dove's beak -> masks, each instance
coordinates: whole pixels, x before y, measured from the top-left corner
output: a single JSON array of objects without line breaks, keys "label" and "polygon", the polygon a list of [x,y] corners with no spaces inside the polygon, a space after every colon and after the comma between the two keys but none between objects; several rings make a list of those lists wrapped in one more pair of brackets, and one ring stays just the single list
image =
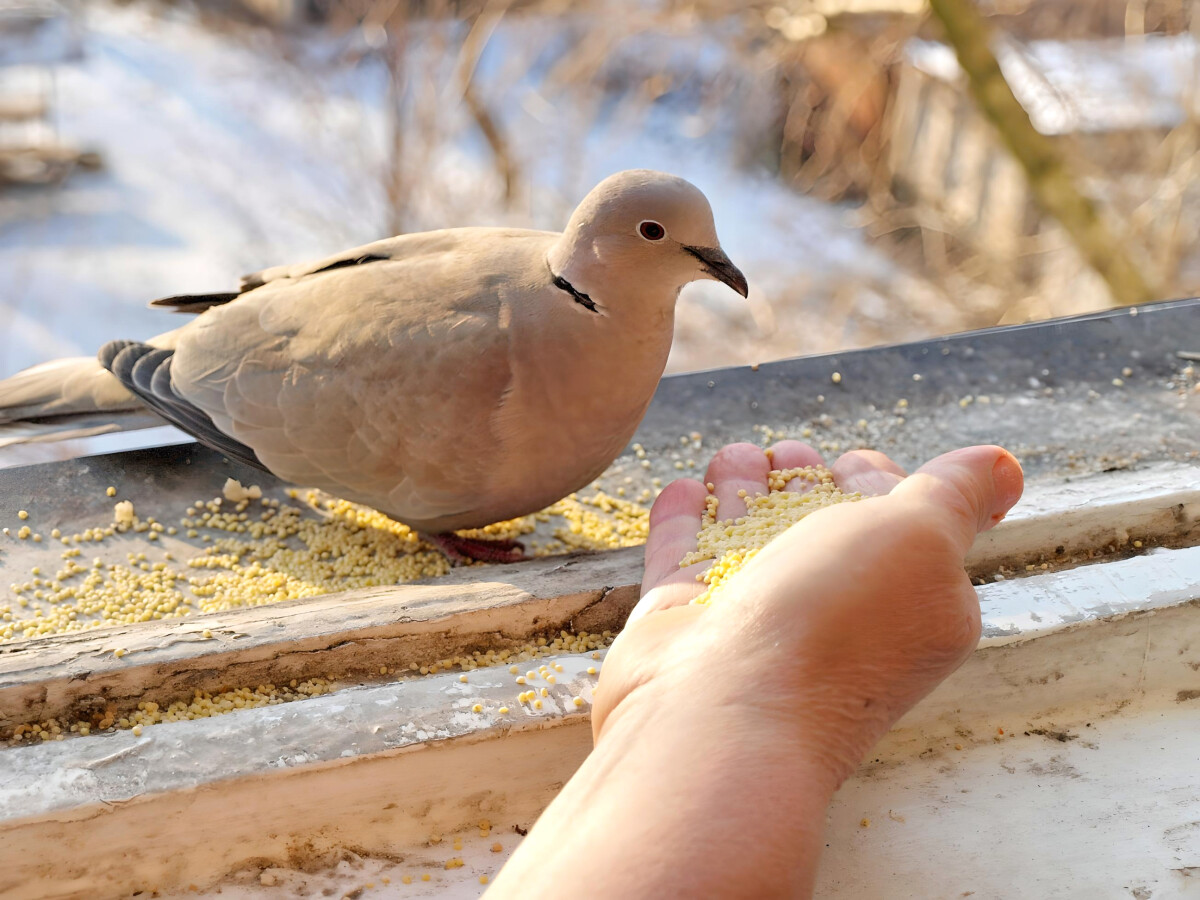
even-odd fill
[{"label": "dove's beak", "polygon": [[698,259],[702,263],[703,271],[712,278],[724,283],[744,297],[748,297],[748,285],[744,274],[734,265],[721,248],[711,248],[691,246],[683,246],[684,250]]}]

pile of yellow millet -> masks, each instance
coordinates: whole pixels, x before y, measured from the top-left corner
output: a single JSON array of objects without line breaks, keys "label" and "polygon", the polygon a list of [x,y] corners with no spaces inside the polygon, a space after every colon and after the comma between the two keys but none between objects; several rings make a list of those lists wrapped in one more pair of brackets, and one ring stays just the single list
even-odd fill
[{"label": "pile of yellow millet", "polygon": [[[831,472],[823,465],[771,471],[768,477],[768,493],[750,496],[744,491],[738,493],[748,509],[744,516],[723,520],[719,518],[719,504],[710,484],[697,549],[686,555],[680,563],[680,569],[709,559],[714,562],[696,579],[708,586],[692,603],[704,605],[712,602],[731,578],[773,539],[804,518],[828,506],[863,499],[860,493],[844,493],[836,486]],[[794,478],[806,483],[804,490],[784,490]]]},{"label": "pile of yellow millet", "polygon": [[[230,478],[222,496],[194,502],[175,526],[166,526],[150,515],[143,520],[128,499],[115,503],[112,521],[65,536],[55,529],[49,535],[63,544],[62,563],[52,572],[33,567],[26,579],[9,584],[10,598],[0,601],[0,642],[252,606],[439,576],[450,570],[449,561],[406,526],[372,509],[312,492],[289,491],[295,505],[264,497],[257,487],[244,488]],[[538,514],[463,533],[474,537],[513,538],[533,532],[540,522],[552,524],[553,539],[528,548],[536,556],[581,549],[607,549],[644,543],[648,528],[648,510],[640,504],[596,492],[588,496],[571,495]],[[170,537],[193,542],[181,561],[165,550],[159,559],[148,559],[146,552],[128,553],[124,565],[93,558],[90,565],[81,562],[85,545],[101,545],[126,533],[141,534],[154,543]],[[16,533],[4,528],[9,538],[42,540],[24,525]],[[27,520],[30,514],[22,509],[17,518]],[[110,486],[105,495],[113,497],[118,491]]]}]

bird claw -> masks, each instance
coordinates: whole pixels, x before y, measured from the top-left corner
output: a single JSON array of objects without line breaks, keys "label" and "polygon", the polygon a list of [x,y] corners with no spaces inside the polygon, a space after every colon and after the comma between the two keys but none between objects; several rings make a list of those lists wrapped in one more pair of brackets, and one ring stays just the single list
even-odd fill
[{"label": "bird claw", "polygon": [[446,555],[454,566],[467,565],[475,562],[496,563],[512,563],[525,560],[524,545],[519,542],[511,540],[467,538],[451,532],[429,535],[429,540]]}]

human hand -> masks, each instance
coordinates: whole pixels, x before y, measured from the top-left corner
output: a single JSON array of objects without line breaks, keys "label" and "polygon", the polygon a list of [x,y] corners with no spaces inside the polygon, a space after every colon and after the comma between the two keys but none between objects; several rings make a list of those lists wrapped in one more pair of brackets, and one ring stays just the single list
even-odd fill
[{"label": "human hand", "polygon": [[[782,735],[819,760],[836,787],[894,722],[964,661],[979,641],[979,605],[962,563],[977,533],[997,523],[1020,496],[1023,480],[1018,462],[1002,448],[983,446],[945,453],[909,476],[883,454],[863,450],[844,454],[830,469],[843,492],[860,492],[869,498],[820,510],[775,539],[729,582],[710,607],[688,605],[705,587],[695,579],[708,562],[679,569],[681,557],[694,548],[707,490],[700,481],[678,480],[664,490],[652,509],[642,598],[607,658],[593,712],[593,729],[598,745],[627,701],[696,705],[697,716],[716,709],[737,709],[749,728],[756,716],[776,730],[787,719]],[[785,441],[773,447],[773,462],[754,444],[725,446],[712,460],[704,481],[714,484],[721,519],[734,518],[746,512],[738,491],[766,493],[768,471],[821,464],[820,454],[801,442]],[[803,490],[800,481],[786,489]]]},{"label": "human hand", "polygon": [[[544,813],[493,885],[494,897],[555,897],[563,884],[585,885],[590,897],[803,897],[813,890],[827,807],[837,787],[892,724],[962,662],[977,644],[980,627],[979,605],[962,563],[977,533],[998,522],[1019,497],[1023,481],[1017,460],[999,447],[974,447],[939,456],[909,477],[882,454],[861,450],[843,456],[831,467],[839,487],[871,496],[821,509],[776,538],[728,581],[709,605],[689,604],[704,588],[694,579],[705,563],[681,571],[677,564],[696,544],[707,491],[700,482],[678,481],[665,488],[652,510],[643,597],[606,658],[591,714],[596,747]],[[738,490],[766,492],[768,470],[817,464],[821,458],[807,445],[785,441],[774,448],[774,462],[752,444],[731,445],[718,453],[707,470],[725,519],[742,511]]]}]

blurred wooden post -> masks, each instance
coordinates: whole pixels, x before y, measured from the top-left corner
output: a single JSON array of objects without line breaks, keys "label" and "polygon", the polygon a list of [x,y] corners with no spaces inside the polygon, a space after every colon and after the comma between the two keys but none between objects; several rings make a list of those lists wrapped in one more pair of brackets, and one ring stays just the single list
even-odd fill
[{"label": "blurred wooden post", "polygon": [[1159,299],[1154,289],[1105,224],[1094,203],[1077,189],[1064,157],[1051,140],[1036,130],[1006,81],[991,48],[991,30],[971,0],[929,0],[933,13],[942,24],[969,82],[971,91],[984,116],[990,121],[1025,172],[1033,194],[1039,205],[1062,225],[1083,257],[1105,279],[1115,305],[1129,305]]}]

